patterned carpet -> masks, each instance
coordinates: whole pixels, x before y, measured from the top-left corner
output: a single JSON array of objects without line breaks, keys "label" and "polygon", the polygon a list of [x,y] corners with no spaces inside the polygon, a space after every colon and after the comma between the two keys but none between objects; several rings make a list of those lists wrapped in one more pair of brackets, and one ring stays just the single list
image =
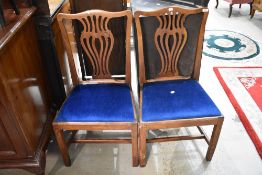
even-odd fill
[{"label": "patterned carpet", "polygon": [[215,67],[214,70],[217,76],[227,95],[235,109],[240,119],[253,142],[259,154],[262,159],[262,67]]},{"label": "patterned carpet", "polygon": [[204,52],[203,52],[206,56],[218,59],[227,60],[241,60],[250,59],[256,57],[260,54],[260,48],[261,48],[257,42],[249,37],[245,35],[236,32],[223,30],[207,30],[205,33],[205,39],[203,48]]}]

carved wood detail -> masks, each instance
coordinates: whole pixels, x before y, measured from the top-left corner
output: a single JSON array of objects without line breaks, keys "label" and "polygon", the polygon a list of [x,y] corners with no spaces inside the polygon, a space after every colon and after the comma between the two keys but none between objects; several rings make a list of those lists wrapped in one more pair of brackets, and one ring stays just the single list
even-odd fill
[{"label": "carved wood detail", "polygon": [[187,40],[187,31],[184,25],[185,20],[187,16],[187,15],[177,12],[174,15],[172,7],[169,12],[156,17],[158,20],[160,24],[155,33],[154,39],[156,47],[160,56],[161,62],[161,69],[159,73],[159,76],[170,76],[179,75],[179,72],[177,64],[180,57],[181,52],[183,49]]},{"label": "carved wood detail", "polygon": [[83,32],[81,34],[80,38],[81,44],[84,50],[91,62],[93,69],[93,78],[111,78],[111,76],[108,65],[109,59],[110,56],[113,48],[114,42],[114,38],[112,33],[108,28],[108,24],[109,18],[105,16],[99,15],[91,15],[93,16],[88,16],[85,18],[79,19],[79,20],[82,24],[84,28]]},{"label": "carved wood detail", "polygon": [[[199,75],[200,63],[201,59],[203,36],[205,26],[205,22],[207,18],[208,13],[208,9],[204,8],[184,9],[177,6],[172,7],[160,9],[153,11],[136,11],[134,17],[135,15],[135,20],[137,35],[138,46],[139,68],[139,84],[142,89],[143,84],[149,82],[161,81],[183,79],[193,78],[198,79]],[[184,76],[180,74],[179,70],[178,65],[180,57],[184,47],[187,43],[188,35],[185,24],[186,22],[186,18],[190,15],[202,14],[203,14],[203,18],[199,35],[197,46],[196,54],[194,60],[194,66],[193,73],[192,77],[188,76]],[[157,77],[146,79],[145,69],[143,35],[142,27],[140,20],[144,17],[155,17],[159,23],[159,25],[154,34],[154,40],[153,44],[155,45],[156,49],[159,54],[161,66]]]},{"label": "carved wood detail", "polygon": [[[81,45],[88,58],[91,63],[93,72],[92,73],[92,79],[96,79],[96,81],[100,81],[98,79],[106,80],[111,83],[130,83],[130,43],[126,41],[125,46],[126,58],[122,59],[126,59],[125,72],[125,80],[115,80],[112,75],[109,68],[110,57],[114,46],[114,36],[112,32],[108,27],[109,19],[122,17],[126,18],[126,36],[125,40],[130,42],[130,31],[132,19],[132,15],[131,11],[112,12],[108,12],[101,10],[92,10],[76,14],[59,14],[57,19],[58,19],[59,24],[64,41],[69,61],[70,69],[72,77],[73,83],[75,85],[79,83],[85,83],[79,79],[75,68],[76,66],[73,57],[73,53],[72,49],[70,45],[70,38],[66,29],[63,22],[65,20],[75,20],[80,22],[83,26],[83,30],[80,35],[80,39]],[[87,81],[90,83],[93,81]]]}]

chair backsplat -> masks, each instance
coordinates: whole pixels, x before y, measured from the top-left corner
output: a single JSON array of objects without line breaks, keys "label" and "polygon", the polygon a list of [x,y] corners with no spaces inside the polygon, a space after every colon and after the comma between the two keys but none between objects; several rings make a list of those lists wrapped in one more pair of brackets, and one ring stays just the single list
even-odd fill
[{"label": "chair backsplat", "polygon": [[115,41],[115,37],[112,32],[108,27],[109,21],[113,18],[121,18],[125,19],[126,29],[125,27],[126,32],[125,45],[125,58],[117,58],[119,59],[123,59],[125,63],[125,80],[123,81],[117,81],[117,83],[121,82],[130,84],[130,47],[130,38],[132,17],[132,13],[128,10],[119,12],[108,12],[101,10],[92,10],[76,14],[59,14],[58,19],[60,27],[64,40],[66,46],[66,50],[68,54],[70,69],[74,85],[84,81],[78,79],[75,69],[76,66],[74,61],[72,48],[70,46],[70,42],[71,42],[63,22],[67,20],[75,21],[82,25],[83,29],[79,36],[79,38],[75,41],[79,41],[84,52],[87,56],[86,58],[91,64],[92,75],[92,80],[98,79],[107,80],[113,83],[115,79],[111,73],[110,68],[111,61],[113,61],[111,56]]},{"label": "chair backsplat", "polygon": [[114,43],[114,38],[112,32],[107,28],[108,24],[109,18],[105,16],[99,15],[95,15],[93,16],[89,16],[86,18],[79,19],[83,26],[84,26],[84,30],[82,32],[80,38],[81,44],[84,49],[84,50],[91,62],[93,69],[93,78],[111,78],[111,76],[108,65],[109,58],[112,52],[113,47]]},{"label": "chair backsplat", "polygon": [[177,7],[172,7],[164,9],[148,12],[139,11],[135,12],[135,17],[139,63],[140,85],[147,82],[177,79],[182,79],[193,78],[197,80],[199,76],[200,63],[201,59],[202,47],[205,25],[208,13],[208,10],[204,8],[188,9],[184,9]]},{"label": "chair backsplat", "polygon": [[155,32],[154,41],[159,54],[161,59],[161,69],[159,73],[159,76],[170,76],[179,75],[177,64],[182,50],[183,49],[187,39],[187,31],[184,25],[184,22],[186,17],[187,16],[180,13],[173,14],[173,10],[169,12],[156,17],[157,18],[159,22],[159,26]]}]

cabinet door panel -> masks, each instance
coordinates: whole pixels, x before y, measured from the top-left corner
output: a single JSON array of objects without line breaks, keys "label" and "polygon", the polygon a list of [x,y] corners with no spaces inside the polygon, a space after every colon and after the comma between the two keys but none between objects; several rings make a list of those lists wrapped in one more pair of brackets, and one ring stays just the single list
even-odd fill
[{"label": "cabinet door panel", "polygon": [[5,157],[12,156],[16,155],[16,152],[11,142],[11,141],[8,136],[7,132],[5,130],[3,125],[1,121],[0,122],[0,154],[1,158],[3,156]]},{"label": "cabinet door panel", "polygon": [[17,124],[17,123],[13,117],[11,109],[7,107],[8,102],[6,96],[6,95],[3,90],[3,85],[4,84],[0,83],[0,159],[10,159],[21,158],[25,158],[27,154],[25,147],[23,135],[18,134],[22,132],[18,132],[19,128]]}]

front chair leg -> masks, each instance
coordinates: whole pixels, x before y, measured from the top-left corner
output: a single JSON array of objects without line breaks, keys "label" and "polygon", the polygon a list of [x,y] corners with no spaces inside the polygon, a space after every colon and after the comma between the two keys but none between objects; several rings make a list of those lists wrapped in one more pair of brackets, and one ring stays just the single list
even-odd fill
[{"label": "front chair leg", "polygon": [[218,141],[222,126],[224,118],[222,118],[222,117],[218,119],[218,123],[215,125],[214,126],[211,138],[207,152],[206,156],[206,160],[209,161],[211,161]]},{"label": "front chair leg", "polygon": [[146,137],[147,134],[146,127],[142,125],[141,124],[139,128],[140,136],[140,156],[139,154],[140,160],[140,166],[143,167],[146,165],[146,139],[147,135]]},{"label": "front chair leg", "polygon": [[228,17],[230,18],[230,17],[232,13],[233,4],[230,4],[229,7],[229,13]]},{"label": "front chair leg", "polygon": [[137,124],[133,124],[132,127],[131,135],[132,139],[132,153],[133,167],[137,167],[139,163],[138,160],[138,128]]},{"label": "front chair leg", "polygon": [[63,131],[59,128],[54,127],[54,131],[56,138],[60,151],[62,155],[65,166],[71,166],[71,161],[69,155],[67,146],[63,135]]}]

